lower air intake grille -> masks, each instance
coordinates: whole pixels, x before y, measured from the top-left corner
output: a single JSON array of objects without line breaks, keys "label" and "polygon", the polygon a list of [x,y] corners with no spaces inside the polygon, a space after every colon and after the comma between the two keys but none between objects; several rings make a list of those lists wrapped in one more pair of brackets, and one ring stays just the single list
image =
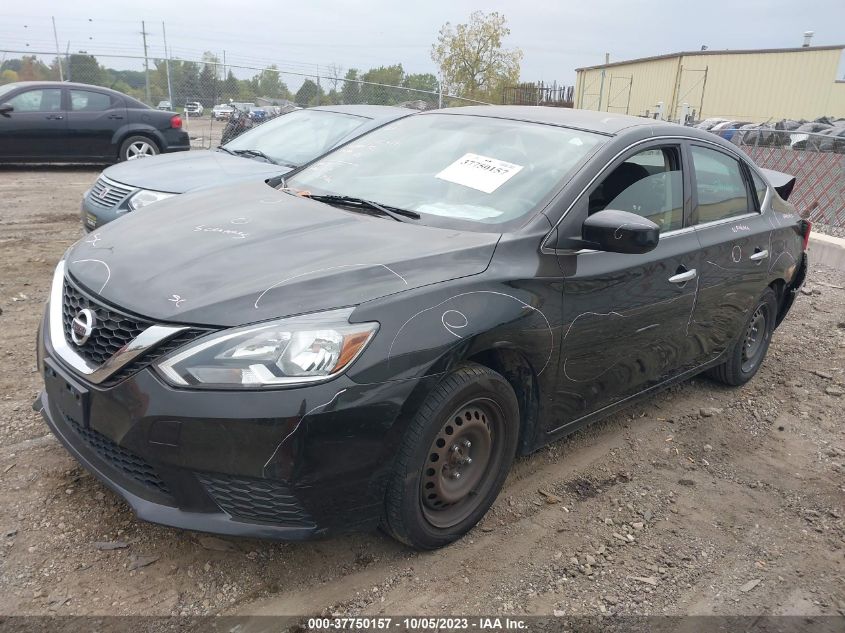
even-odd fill
[{"label": "lower air intake grille", "polygon": [[312,527],[314,522],[285,484],[276,481],[209,473],[203,473],[198,475],[200,481],[223,511],[235,518],[273,523],[288,526]]},{"label": "lower air intake grille", "polygon": [[65,415],[65,420],[75,433],[108,464],[132,479],[145,486],[166,494],[170,494],[168,487],[159,477],[151,465],[138,455],[120,446],[102,434],[92,429],[84,427],[75,419]]}]

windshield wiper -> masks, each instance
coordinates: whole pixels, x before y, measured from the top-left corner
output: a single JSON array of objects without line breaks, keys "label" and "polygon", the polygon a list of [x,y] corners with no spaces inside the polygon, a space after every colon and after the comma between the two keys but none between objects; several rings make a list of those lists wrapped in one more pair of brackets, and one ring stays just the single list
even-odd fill
[{"label": "windshield wiper", "polygon": [[221,145],[216,148],[217,150],[221,150],[231,155],[236,155],[235,152],[232,151],[226,148],[225,146]]},{"label": "windshield wiper", "polygon": [[327,194],[323,195],[317,194],[311,194],[306,197],[325,203],[359,207],[374,210],[397,221],[405,221],[404,218],[416,219],[420,219],[420,215],[413,211],[388,205],[384,205],[370,200],[351,196]]},{"label": "windshield wiper", "polygon": [[253,149],[246,149],[242,150],[235,150],[236,155],[242,155],[252,157],[257,157],[262,158],[269,162],[275,164],[279,164],[275,160],[271,158],[264,153],[259,150]]}]

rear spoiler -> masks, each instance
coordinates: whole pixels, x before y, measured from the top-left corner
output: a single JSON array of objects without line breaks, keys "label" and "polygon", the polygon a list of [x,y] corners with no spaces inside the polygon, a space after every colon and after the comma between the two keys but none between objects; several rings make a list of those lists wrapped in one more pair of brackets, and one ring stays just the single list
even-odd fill
[{"label": "rear spoiler", "polygon": [[788,174],[762,168],[760,169],[778,193],[782,199],[787,200],[793,190],[796,183],[796,178]]}]

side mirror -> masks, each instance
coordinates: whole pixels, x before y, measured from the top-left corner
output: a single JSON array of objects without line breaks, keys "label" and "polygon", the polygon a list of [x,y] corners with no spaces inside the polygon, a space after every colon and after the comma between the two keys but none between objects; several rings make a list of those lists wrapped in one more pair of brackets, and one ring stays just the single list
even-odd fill
[{"label": "side mirror", "polygon": [[558,249],[592,249],[602,251],[629,254],[639,254],[649,252],[658,245],[660,230],[658,225],[640,215],[624,211],[606,209],[589,216],[582,225],[581,238],[563,237],[558,240]]},{"label": "side mirror", "polygon": [[3,103],[0,107],[0,115],[7,117],[9,117],[9,113],[11,113],[14,109],[14,108],[11,104],[7,103]]}]

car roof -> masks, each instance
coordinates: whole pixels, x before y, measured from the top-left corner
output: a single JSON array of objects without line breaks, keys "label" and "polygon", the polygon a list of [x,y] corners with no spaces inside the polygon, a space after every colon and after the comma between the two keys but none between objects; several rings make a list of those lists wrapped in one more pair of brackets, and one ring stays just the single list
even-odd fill
[{"label": "car roof", "polygon": [[378,121],[385,122],[413,114],[418,111],[407,108],[382,105],[358,104],[352,104],[350,105],[336,105],[318,106],[309,109],[316,110],[327,111],[352,115],[369,118]]},{"label": "car roof", "polygon": [[655,119],[588,110],[542,106],[469,106],[448,108],[423,112],[421,116],[437,113],[488,117],[560,126],[614,137],[639,138],[665,136],[705,140],[736,151],[737,147],[719,136],[708,131]]},{"label": "car roof", "polygon": [[71,88],[92,88],[110,92],[127,96],[120,92],[110,88],[102,86],[77,82],[61,81],[54,81],[45,80],[41,81],[24,81],[14,82],[15,87],[24,87],[53,86],[57,87],[61,86]]},{"label": "car roof", "polygon": [[541,106],[507,106],[485,105],[448,108],[430,111],[422,114],[443,113],[460,115],[481,116],[555,125],[573,128],[609,135],[615,135],[624,130],[634,127],[655,125],[656,121],[652,119],[599,111]]}]

